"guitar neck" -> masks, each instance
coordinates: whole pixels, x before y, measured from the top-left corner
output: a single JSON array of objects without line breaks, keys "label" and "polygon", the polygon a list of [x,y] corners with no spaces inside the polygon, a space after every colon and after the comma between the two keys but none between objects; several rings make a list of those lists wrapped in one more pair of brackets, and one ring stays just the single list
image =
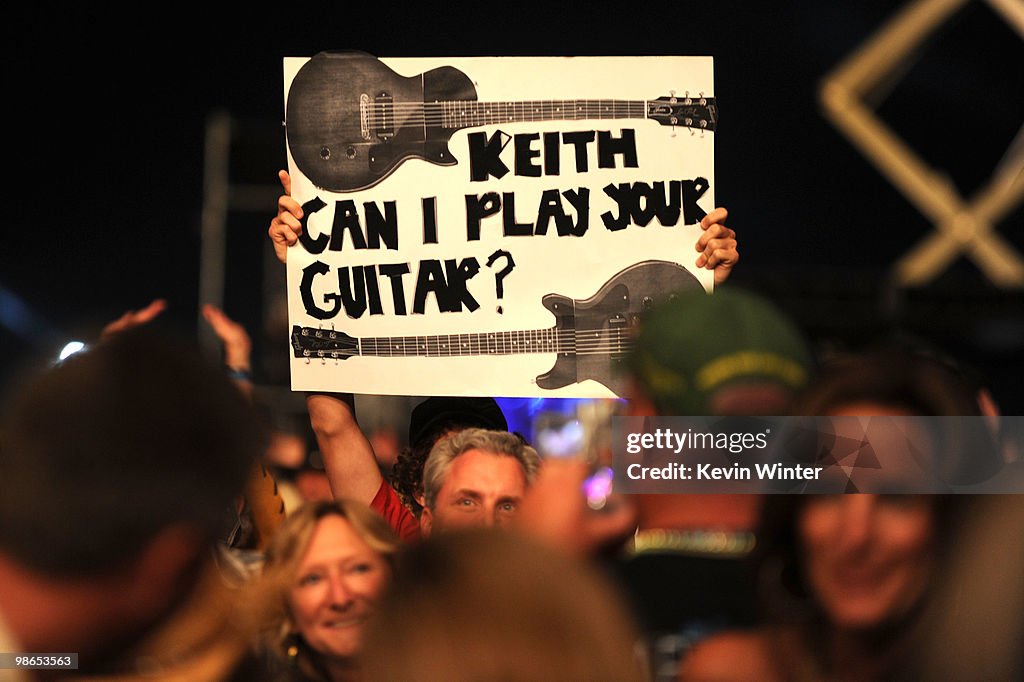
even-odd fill
[{"label": "guitar neck", "polygon": [[578,331],[570,329],[551,328],[535,330],[396,337],[371,337],[355,338],[328,330],[294,327],[292,338],[296,357],[327,359],[341,359],[357,356],[392,357],[447,357],[536,353],[566,353],[578,355],[623,353],[630,349],[632,341],[628,330],[612,327],[599,330]]},{"label": "guitar neck", "polygon": [[644,119],[651,113],[654,103],[645,101],[568,99],[509,102],[481,102],[473,100],[446,101],[423,104],[424,117],[428,124],[450,129],[457,129],[515,122],[611,119]]},{"label": "guitar neck", "polygon": [[717,105],[714,97],[662,97],[655,100],[605,100],[577,99],[504,102],[482,102],[474,100],[451,100],[428,102],[395,102],[388,96],[380,95],[375,102],[365,102],[360,105],[360,123],[363,137],[368,140],[372,134],[384,139],[394,136],[396,126],[433,128],[451,130],[518,122],[624,119],[651,119],[662,125],[681,126],[696,129],[714,131],[717,125]]},{"label": "guitar neck", "polygon": [[490,355],[503,355],[531,353],[567,352],[575,343],[570,331],[568,336],[554,327],[547,329],[519,331],[400,337],[366,337],[359,339],[359,354],[365,356],[415,356],[438,357]]}]

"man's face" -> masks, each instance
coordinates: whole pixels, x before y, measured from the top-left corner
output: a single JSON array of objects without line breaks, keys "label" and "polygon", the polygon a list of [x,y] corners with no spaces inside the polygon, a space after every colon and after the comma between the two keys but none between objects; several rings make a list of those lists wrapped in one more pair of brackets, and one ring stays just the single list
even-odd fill
[{"label": "man's face", "polygon": [[501,526],[506,524],[515,513],[526,491],[527,481],[523,468],[516,457],[494,454],[472,448],[455,458],[439,491],[433,509],[425,508],[421,517],[421,523],[424,534],[454,528],[476,526]]}]

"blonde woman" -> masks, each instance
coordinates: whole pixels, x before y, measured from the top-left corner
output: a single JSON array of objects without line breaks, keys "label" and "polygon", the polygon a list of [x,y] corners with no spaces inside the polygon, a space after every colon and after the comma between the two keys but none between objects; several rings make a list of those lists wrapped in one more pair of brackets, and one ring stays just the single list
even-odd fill
[{"label": "blonde woman", "polygon": [[376,608],[378,598],[390,582],[399,542],[383,520],[366,507],[354,502],[337,500],[307,504],[291,515],[276,533],[267,551],[263,574],[258,588],[264,611],[261,621],[262,639],[276,666],[283,668],[284,679],[338,682],[358,678],[358,657],[362,644],[364,626]]}]

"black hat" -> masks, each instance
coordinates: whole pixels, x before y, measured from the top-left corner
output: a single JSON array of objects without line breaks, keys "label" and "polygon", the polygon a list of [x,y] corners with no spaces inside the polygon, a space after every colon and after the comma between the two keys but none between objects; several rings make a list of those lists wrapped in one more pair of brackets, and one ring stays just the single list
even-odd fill
[{"label": "black hat", "polygon": [[427,398],[413,409],[410,417],[409,438],[410,445],[415,445],[420,439],[430,436],[432,431],[446,423],[463,427],[476,427],[504,431],[509,428],[504,415],[495,400],[489,397],[482,398],[441,396]]}]

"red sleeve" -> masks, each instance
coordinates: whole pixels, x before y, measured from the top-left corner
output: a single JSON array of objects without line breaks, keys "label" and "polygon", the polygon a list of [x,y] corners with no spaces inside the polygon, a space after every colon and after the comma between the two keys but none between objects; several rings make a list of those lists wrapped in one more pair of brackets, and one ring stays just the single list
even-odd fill
[{"label": "red sleeve", "polygon": [[403,542],[415,542],[421,538],[419,521],[404,505],[390,484],[386,481],[382,481],[378,490],[370,505],[372,509],[381,515]]}]

